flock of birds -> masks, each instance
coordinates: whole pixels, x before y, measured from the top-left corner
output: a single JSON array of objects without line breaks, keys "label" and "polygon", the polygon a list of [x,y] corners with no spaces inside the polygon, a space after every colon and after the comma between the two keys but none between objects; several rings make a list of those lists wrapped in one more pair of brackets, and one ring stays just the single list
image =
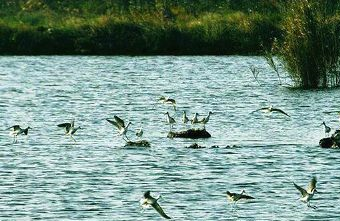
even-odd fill
[{"label": "flock of birds", "polygon": [[[316,192],[317,194],[316,185],[317,181],[316,177],[312,177],[312,178],[306,189],[300,186],[293,182],[294,187],[300,192],[300,200],[305,203],[306,203],[308,207],[315,209],[318,207],[310,205],[310,201],[313,197]],[[156,210],[159,214],[161,216],[166,219],[171,219],[171,217],[167,215],[157,201],[161,198],[160,194],[158,197],[152,197],[150,193],[150,191],[146,191],[140,201],[140,205],[144,208],[149,208],[150,206]],[[225,193],[227,197],[227,199],[235,205],[238,201],[243,200],[256,199],[250,195],[246,195],[244,190],[242,190],[241,193],[233,193],[228,191]]]},{"label": "flock of birds", "polygon": [[[172,219],[164,211],[157,201],[162,197],[160,196],[156,197],[152,197],[150,191],[146,191],[140,201],[141,208],[153,207],[162,217],[168,219]],[[300,200],[306,203],[308,207],[315,208],[317,207],[310,205],[310,201],[313,197],[315,192],[317,192],[316,187],[317,180],[314,176],[306,189],[303,188],[294,183],[293,184],[296,189],[300,192]],[[117,136],[122,136],[125,141],[129,141],[127,134],[129,127],[132,123],[128,121],[127,125],[119,116],[114,116],[113,120],[109,118],[105,119],[117,129]],[[190,120],[187,116],[186,111],[183,111],[182,121],[185,125],[190,121],[192,125],[197,124],[202,124],[205,130],[205,126],[209,121],[210,117],[213,113],[210,111],[207,116],[199,119],[199,114],[195,113],[193,117]],[[65,135],[70,136],[72,140],[76,142],[73,136],[80,127],[81,126],[75,127],[74,120],[70,121],[72,122],[67,123],[57,124],[58,127],[64,128],[65,132]],[[240,193],[233,193],[228,191],[225,193],[229,201],[233,202],[235,204],[240,200],[256,199],[253,197],[245,194],[244,190]],[[11,129],[10,133],[14,138],[14,142],[17,142],[17,135],[27,135],[30,127],[22,128],[18,125],[14,125],[6,129]],[[256,110],[251,113],[259,111],[270,113],[275,112],[285,115],[290,118],[290,115],[280,109],[276,108],[272,106],[268,106]],[[168,98],[161,96],[158,101],[164,104],[171,105],[176,112],[176,103],[175,99]],[[171,117],[169,112],[166,112],[166,121],[169,125],[171,132],[176,120],[172,117]],[[137,137],[143,137],[143,128],[138,128],[135,133]],[[325,133],[328,134],[332,130],[323,122],[325,129]]]}]

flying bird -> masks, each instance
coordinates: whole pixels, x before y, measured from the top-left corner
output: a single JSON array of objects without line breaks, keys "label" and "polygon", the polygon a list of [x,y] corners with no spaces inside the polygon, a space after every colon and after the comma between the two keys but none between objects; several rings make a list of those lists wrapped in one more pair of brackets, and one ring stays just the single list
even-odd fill
[{"label": "flying bird", "polygon": [[158,203],[157,201],[159,200],[160,196],[159,196],[156,198],[155,198],[150,195],[150,191],[146,191],[143,196],[143,197],[140,201],[140,203],[143,208],[147,208],[151,206],[164,218],[169,219],[171,219],[172,218],[167,215],[165,213],[161,207]]},{"label": "flying bird", "polygon": [[11,129],[10,134],[14,138],[13,142],[17,142],[17,136],[21,134],[28,135],[28,130],[31,129],[29,126],[27,128],[23,129],[18,125],[13,125],[15,126],[12,126],[8,128],[7,129],[7,130]]},{"label": "flying bird", "polygon": [[315,209],[316,207],[315,205],[314,207],[310,205],[310,201],[313,197],[315,195],[313,194],[317,192],[316,187],[317,180],[315,176],[314,176],[310,182],[307,188],[308,189],[305,189],[299,186],[293,182],[294,185],[296,189],[298,189],[301,195],[300,200],[305,203],[307,203],[307,206]]},{"label": "flying bird", "polygon": [[243,199],[255,199],[254,197],[247,195],[245,195],[245,191],[243,189],[240,194],[236,193],[233,193],[228,191],[226,192],[228,200],[235,203],[240,200]]},{"label": "flying bird", "polygon": [[167,96],[167,98],[163,96],[161,96],[158,101],[159,101],[164,104],[168,104],[173,106],[173,107],[176,112],[176,103],[175,99],[169,98]]},{"label": "flying bird", "polygon": [[76,141],[73,136],[79,128],[80,130],[81,128],[80,126],[76,127],[74,125],[74,119],[69,123],[65,123],[59,124],[56,126],[61,127],[65,129],[65,135],[66,135],[70,136],[73,141],[76,142]]},{"label": "flying bird", "polygon": [[266,113],[277,112],[283,114],[289,117],[291,116],[282,110],[277,108],[274,108],[272,105],[268,107],[264,107],[256,110],[251,113],[253,113],[259,111],[268,112]]},{"label": "flying bird", "polygon": [[127,134],[128,128],[132,123],[130,121],[126,126],[123,120],[117,116],[115,114],[114,119],[115,120],[111,120],[107,118],[106,120],[110,123],[114,125],[117,129],[118,131],[118,135],[123,136],[123,139],[130,140],[127,137],[126,132]]}]

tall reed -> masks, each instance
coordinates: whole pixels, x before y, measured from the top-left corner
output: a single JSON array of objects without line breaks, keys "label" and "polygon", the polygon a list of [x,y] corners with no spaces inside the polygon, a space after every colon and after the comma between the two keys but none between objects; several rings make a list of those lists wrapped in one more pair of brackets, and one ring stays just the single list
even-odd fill
[{"label": "tall reed", "polygon": [[335,14],[339,8],[339,2],[331,0],[291,0],[285,11],[286,17],[283,25],[284,39],[283,43],[276,45],[279,57],[283,63],[293,81],[299,86],[303,88],[313,88],[334,86],[338,86],[340,82],[340,15]]}]

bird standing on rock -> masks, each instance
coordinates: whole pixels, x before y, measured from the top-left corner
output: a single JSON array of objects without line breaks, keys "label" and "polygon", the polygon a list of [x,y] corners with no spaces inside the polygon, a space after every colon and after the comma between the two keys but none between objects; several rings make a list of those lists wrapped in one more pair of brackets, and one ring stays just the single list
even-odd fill
[{"label": "bird standing on rock", "polygon": [[184,124],[186,124],[190,121],[189,120],[186,114],[186,111],[183,111],[183,113],[182,120]]},{"label": "bird standing on rock", "polygon": [[175,119],[170,116],[168,111],[167,113],[166,111],[165,116],[166,114],[166,120],[167,122],[170,126],[170,132],[172,129],[172,125],[176,123]]},{"label": "bird standing on rock", "polygon": [[190,121],[191,121],[191,124],[195,124],[199,123],[198,118],[199,114],[197,113],[195,113],[193,117]]},{"label": "bird standing on rock", "polygon": [[325,131],[325,136],[329,136],[330,131],[331,133],[331,128],[329,126],[328,127],[324,121],[321,125],[324,125]]},{"label": "bird standing on rock", "polygon": [[210,119],[210,115],[213,114],[210,110],[208,114],[205,118],[204,116],[201,120],[200,119],[198,123],[202,123],[204,127],[205,130],[205,124],[208,123],[209,119]]},{"label": "bird standing on rock", "polygon": [[142,127],[141,127],[137,129],[136,132],[136,136],[140,138],[143,136],[143,131]]}]

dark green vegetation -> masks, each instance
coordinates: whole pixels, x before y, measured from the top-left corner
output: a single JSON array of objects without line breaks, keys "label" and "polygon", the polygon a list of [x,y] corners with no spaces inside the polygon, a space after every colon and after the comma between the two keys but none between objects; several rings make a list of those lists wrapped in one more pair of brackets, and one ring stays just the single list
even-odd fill
[{"label": "dark green vegetation", "polygon": [[97,54],[108,55],[125,54],[132,55],[173,54],[177,55],[188,54],[259,54],[264,47],[269,48],[274,37],[281,38],[281,16],[279,12],[279,4],[283,0],[128,0],[75,0],[71,1],[53,0],[7,0],[0,2],[0,54]]}]

